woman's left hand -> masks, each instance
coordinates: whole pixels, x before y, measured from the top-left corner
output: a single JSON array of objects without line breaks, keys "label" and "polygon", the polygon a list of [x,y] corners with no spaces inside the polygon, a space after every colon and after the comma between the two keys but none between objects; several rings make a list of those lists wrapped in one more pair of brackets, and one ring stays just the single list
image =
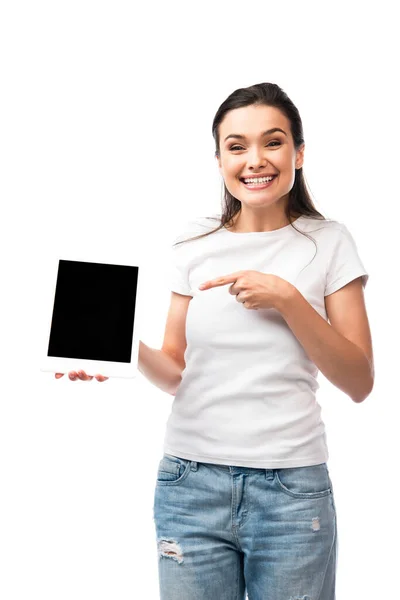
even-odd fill
[{"label": "woman's left hand", "polygon": [[264,273],[252,270],[244,270],[208,281],[199,286],[200,291],[232,283],[229,289],[229,293],[236,296],[237,301],[243,303],[246,309],[263,309],[276,308],[280,302],[289,297],[294,287],[292,284],[276,275]]}]

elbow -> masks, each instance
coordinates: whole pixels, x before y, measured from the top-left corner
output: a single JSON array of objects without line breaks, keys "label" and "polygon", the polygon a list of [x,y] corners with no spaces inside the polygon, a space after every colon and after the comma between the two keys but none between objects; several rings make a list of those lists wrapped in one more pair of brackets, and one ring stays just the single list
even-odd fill
[{"label": "elbow", "polygon": [[180,384],[182,380],[182,379],[180,375],[178,383],[177,381],[171,389],[170,387],[169,393],[170,395],[175,396]]},{"label": "elbow", "polygon": [[365,401],[366,399],[371,393],[373,389],[374,385],[374,379],[372,378],[369,383],[368,387],[367,388],[362,394],[355,396],[352,397],[353,402],[359,404]]},{"label": "elbow", "polygon": [[367,398],[369,394],[366,394],[368,395],[354,397],[350,398],[354,401],[352,402],[359,404],[363,402]]}]

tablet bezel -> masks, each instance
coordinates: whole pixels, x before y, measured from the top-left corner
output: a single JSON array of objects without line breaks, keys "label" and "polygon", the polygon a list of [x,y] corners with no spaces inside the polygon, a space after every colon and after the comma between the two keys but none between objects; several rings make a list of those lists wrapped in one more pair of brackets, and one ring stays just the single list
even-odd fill
[{"label": "tablet bezel", "polygon": [[[82,370],[88,375],[102,375],[107,377],[130,378],[136,377],[138,373],[138,361],[140,332],[139,327],[141,311],[141,290],[142,268],[138,262],[104,259],[96,253],[96,257],[85,254],[85,256],[61,257],[49,259],[47,267],[48,272],[43,291],[43,301],[45,305],[45,319],[47,324],[41,352],[42,357],[39,369],[44,372],[65,373]],[[135,311],[130,362],[126,363],[113,362],[109,361],[53,357],[47,355],[49,344],[59,265],[59,260],[63,260],[136,267],[138,268],[138,272],[135,305]]]}]

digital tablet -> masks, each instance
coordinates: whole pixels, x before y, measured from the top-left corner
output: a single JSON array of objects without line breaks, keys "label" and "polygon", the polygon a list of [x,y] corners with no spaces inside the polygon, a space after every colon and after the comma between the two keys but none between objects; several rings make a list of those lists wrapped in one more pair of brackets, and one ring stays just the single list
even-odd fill
[{"label": "digital tablet", "polygon": [[107,377],[122,377],[131,378],[137,376],[138,366],[139,334],[138,330],[139,314],[139,266],[61,259],[54,262],[53,269],[53,293],[49,295],[49,319],[50,323],[45,336],[45,354],[40,367],[42,371],[66,373],[82,369],[89,375],[101,374]]}]

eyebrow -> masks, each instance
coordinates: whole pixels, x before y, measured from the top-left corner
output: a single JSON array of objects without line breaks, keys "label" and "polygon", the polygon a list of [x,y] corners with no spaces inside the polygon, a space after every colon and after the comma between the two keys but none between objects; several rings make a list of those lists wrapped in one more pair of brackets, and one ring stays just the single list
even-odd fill
[{"label": "eyebrow", "polygon": [[[286,132],[280,128],[276,127],[265,131],[261,134],[262,137],[266,135],[271,134],[275,132],[280,132],[286,135],[287,136]],[[246,139],[246,136],[239,134],[229,134],[224,140],[224,142],[230,138],[233,138]]]}]

